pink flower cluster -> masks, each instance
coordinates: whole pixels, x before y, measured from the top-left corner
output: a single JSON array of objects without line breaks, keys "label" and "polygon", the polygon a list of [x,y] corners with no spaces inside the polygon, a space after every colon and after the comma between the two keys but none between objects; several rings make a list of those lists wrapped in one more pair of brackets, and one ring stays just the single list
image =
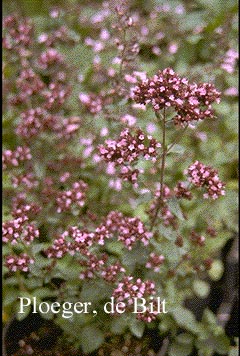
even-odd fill
[{"label": "pink flower cluster", "polygon": [[35,216],[41,211],[41,207],[37,204],[33,202],[28,202],[27,200],[27,196],[26,192],[19,192],[21,193],[17,193],[12,200],[12,210],[11,214],[13,217],[17,217],[25,215],[26,217],[30,219],[30,217]]},{"label": "pink flower cluster", "polygon": [[[163,195],[162,199],[165,203],[172,195],[171,190],[165,183],[163,186]],[[157,188],[154,194],[155,198],[160,198],[161,194],[161,185],[159,184],[157,184]]]},{"label": "pink flower cluster", "polygon": [[[157,319],[158,312],[157,309],[157,304],[156,300],[151,300],[154,306],[154,310],[152,312],[149,307],[146,307],[146,311],[143,313],[138,313],[136,318],[139,320],[149,323]],[[160,309],[161,311],[161,307],[160,305]]]},{"label": "pink flower cluster", "polygon": [[94,115],[97,114],[102,111],[103,107],[107,104],[110,104],[109,99],[100,94],[99,95],[92,93],[87,94],[83,93],[80,93],[79,96],[80,103],[83,104],[87,111]]},{"label": "pink flower cluster", "polygon": [[76,132],[80,126],[80,117],[75,117],[63,118],[60,116],[51,114],[47,111],[40,107],[36,107],[38,108],[27,110],[21,114],[21,120],[18,125],[16,129],[16,133],[20,136],[27,140],[28,140],[44,131],[50,131],[54,133],[56,137],[66,140],[70,139]]},{"label": "pink flower cluster", "polygon": [[69,29],[67,26],[64,25],[53,31],[49,33],[41,33],[38,37],[38,43],[43,44],[48,47],[52,47],[52,46],[57,44],[58,43],[65,43],[67,44],[71,42],[75,43],[77,40],[77,38],[74,38]]},{"label": "pink flower cluster", "polygon": [[104,145],[100,145],[99,148],[100,155],[104,158],[105,161],[113,163],[113,170],[115,166],[120,166],[120,172],[119,176],[124,180],[127,180],[133,183],[136,183],[139,172],[139,169],[133,169],[129,164],[138,160],[141,155],[147,160],[152,160],[154,163],[158,154],[157,149],[162,146],[151,136],[146,136],[141,129],[136,130],[135,136],[130,133],[128,128],[125,128],[120,134],[119,138],[116,140],[106,140]]},{"label": "pink flower cluster", "polygon": [[148,280],[144,282],[139,278],[138,278],[135,283],[132,276],[125,276],[118,284],[117,288],[114,290],[113,295],[118,301],[122,301],[127,300],[127,305],[132,305],[133,303],[133,299],[131,298],[138,298],[154,296],[156,293],[155,286],[154,282]]},{"label": "pink flower cluster", "polygon": [[13,205],[12,216],[15,218],[26,216],[30,217],[31,216],[35,216],[41,211],[41,207],[35,203],[26,203],[25,201],[23,202],[17,202],[18,198],[17,196]]},{"label": "pink flower cluster", "polygon": [[104,222],[109,232],[113,234],[117,232],[118,241],[122,241],[125,246],[130,250],[131,250],[134,244],[138,241],[143,242],[144,246],[148,245],[150,238],[154,235],[148,231],[140,219],[136,217],[124,217],[121,213],[112,211],[107,215],[105,222]]},{"label": "pink flower cluster", "polygon": [[207,189],[207,193],[206,193],[202,196],[207,199],[207,198],[216,199],[221,196],[226,194],[225,193],[225,185],[219,178],[217,170],[216,170],[209,166],[207,166],[202,163],[198,161],[195,161],[188,169],[186,173],[188,174],[189,178],[188,178],[191,183],[197,187],[204,187]]},{"label": "pink flower cluster", "polygon": [[93,279],[96,274],[96,273],[101,271],[106,262],[108,257],[106,256],[108,255],[104,254],[99,258],[95,255],[93,254],[89,254],[87,258],[78,262],[83,267],[85,267],[85,271],[81,272],[79,276],[80,279]]},{"label": "pink flower cluster", "polygon": [[178,199],[183,198],[189,200],[193,199],[192,198],[192,194],[186,186],[187,185],[183,182],[178,182],[175,188],[174,189],[175,195]]},{"label": "pink flower cluster", "polygon": [[146,268],[151,269],[153,269],[154,272],[159,272],[160,270],[160,266],[164,263],[165,257],[162,255],[158,255],[153,252],[152,252],[149,257],[149,259],[147,263],[146,264]]},{"label": "pink flower cluster", "polygon": [[46,70],[47,69],[51,66],[54,65],[58,65],[58,66],[62,64],[64,60],[62,54],[59,53],[56,49],[52,48],[48,48],[46,51],[42,52],[39,58],[38,59],[38,64],[39,68]]},{"label": "pink flower cluster", "polygon": [[28,97],[34,95],[32,94],[37,94],[44,88],[44,84],[38,74],[36,74],[32,68],[23,68],[21,71],[19,76],[16,81],[16,87],[19,89],[20,93],[19,99],[24,102],[27,98]]},{"label": "pink flower cluster", "polygon": [[108,258],[107,254],[102,254],[99,259],[96,255],[90,254],[86,257],[88,258],[80,261],[79,262],[80,265],[86,269],[80,273],[79,278],[82,279],[91,279],[98,276],[98,277],[102,278],[109,283],[115,283],[119,278],[121,274],[125,272],[125,270],[118,261],[114,264],[107,266],[106,265]]},{"label": "pink flower cluster", "polygon": [[73,255],[77,252],[81,252],[81,255],[88,256],[89,254],[89,247],[91,247],[94,241],[94,234],[86,230],[80,230],[77,226],[73,226],[68,228],[68,230],[64,231],[60,236],[55,239],[52,246],[48,248],[45,252],[48,258],[61,258],[67,254]]},{"label": "pink flower cluster", "polygon": [[47,115],[46,111],[39,107],[35,108],[37,109],[31,109],[26,111],[21,114],[21,120],[18,125],[16,131],[17,135],[18,135],[24,138],[28,138],[28,139],[39,134],[39,133],[42,128],[43,124],[46,119]]},{"label": "pink flower cluster", "polygon": [[34,174],[29,172],[29,173],[17,175],[18,176],[12,176],[12,184],[14,188],[16,188],[20,186],[20,185],[24,185],[28,190],[30,190],[38,186],[39,182],[38,181],[35,177]]},{"label": "pink flower cluster", "polygon": [[46,89],[42,91],[42,94],[45,99],[44,107],[48,110],[58,108],[65,103],[66,99],[67,99],[71,92],[71,90],[70,86],[67,86],[57,81],[53,82],[51,82]]},{"label": "pink flower cluster", "polygon": [[128,166],[122,166],[120,169],[120,171],[119,176],[121,180],[130,182],[131,183],[136,187],[138,186],[137,182],[139,174],[142,170],[132,168]]},{"label": "pink flower cluster", "polygon": [[20,162],[23,162],[31,159],[32,157],[31,153],[29,148],[25,146],[18,146],[15,151],[9,150],[7,150],[3,151],[2,159],[3,169],[3,170],[8,168],[17,167],[20,165]]},{"label": "pink flower cluster", "polygon": [[106,140],[105,146],[101,145],[99,148],[100,153],[104,158],[107,162],[114,162],[117,166],[127,162],[130,163],[137,160],[141,154],[146,159],[152,159],[154,162],[156,159],[157,153],[156,149],[162,146],[156,140],[150,136],[146,137],[142,130],[138,129],[134,136],[130,133],[128,127],[120,133],[120,138],[116,140]]},{"label": "pink flower cluster", "polygon": [[[14,207],[12,215],[14,216],[14,219],[2,223],[2,239],[3,243],[7,243],[13,246],[21,244],[29,245],[37,238],[39,238],[39,231],[33,222],[29,222],[29,218],[28,213],[30,213],[31,207],[30,205],[22,205],[22,209],[20,209],[21,204],[17,210],[17,206]],[[19,255],[5,255],[5,265],[9,270],[14,272],[18,270],[26,272],[28,271],[29,264],[34,263],[33,259],[29,257],[26,253],[23,253]]]},{"label": "pink flower cluster", "polygon": [[[134,298],[141,298],[148,299],[156,294],[155,286],[154,282],[147,280],[144,283],[139,277],[134,283],[133,278],[134,277],[129,276],[125,276],[118,284],[116,289],[113,292],[113,296],[117,301],[118,302],[125,302],[130,308],[134,302]],[[146,320],[144,321],[151,322],[154,318],[155,320],[155,315],[153,314],[152,313],[153,319],[148,315],[144,315],[148,317],[143,319]]]},{"label": "pink flower cluster", "polygon": [[150,102],[155,112],[157,112],[165,108],[172,107],[177,113],[173,119],[174,119],[175,124],[181,124],[195,120],[202,120],[206,118],[213,118],[212,103],[216,102],[219,103],[220,99],[220,93],[215,88],[213,84],[205,83],[199,84],[193,83],[189,83],[187,79],[179,77],[172,68],[167,68],[162,71],[159,71],[156,75],[141,82],[134,90],[134,99],[137,103],[146,105]]},{"label": "pink flower cluster", "polygon": [[75,206],[81,207],[84,206],[86,197],[86,191],[88,187],[86,183],[80,180],[81,181],[75,182],[73,183],[71,189],[65,191],[59,192],[57,198],[56,197],[57,208],[57,212],[59,213],[71,210],[72,207]]},{"label": "pink flower cluster", "polygon": [[77,255],[79,265],[85,268],[83,269],[78,278],[83,279],[95,278],[96,273],[100,273],[100,276],[107,281],[112,283],[116,281],[119,274],[125,271],[122,266],[118,263],[105,267],[108,258],[106,254],[104,254],[99,257],[91,252],[90,248],[95,244],[104,245],[104,239],[109,237],[109,234],[104,225],[101,225],[96,228],[94,232],[90,232],[85,229],[82,230],[75,226],[67,228],[69,229],[63,232],[59,237],[55,239],[52,246],[48,248],[45,252],[48,258],[62,258],[68,253],[71,255]]},{"label": "pink flower cluster", "polygon": [[231,74],[234,73],[234,72],[238,58],[239,58],[239,54],[238,53],[235,49],[231,48],[226,52],[226,53],[224,57],[223,61],[221,65],[221,68],[225,70],[227,72]]},{"label": "pink flower cluster", "polygon": [[120,273],[122,273],[126,272],[124,268],[123,268],[119,262],[116,262],[116,263],[105,268],[101,273],[101,275],[107,282],[114,283],[117,281],[117,277],[118,277]]},{"label": "pink flower cluster", "polygon": [[160,213],[161,211],[161,217],[162,221],[165,226],[170,226],[174,229],[177,229],[178,225],[177,217],[171,212],[167,204],[166,204],[161,208]]},{"label": "pink flower cluster", "polygon": [[29,268],[29,265],[34,263],[34,260],[26,254],[24,253],[19,254],[21,255],[9,255],[5,256],[5,261],[4,265],[11,271],[14,272],[19,271],[28,272]]},{"label": "pink flower cluster", "polygon": [[20,19],[16,14],[7,16],[3,20],[3,29],[5,33],[3,39],[3,48],[9,50],[13,50],[17,52],[24,57],[28,55],[28,49],[32,42],[32,34],[33,28],[31,23],[29,19],[26,18]]},{"label": "pink flower cluster", "polygon": [[7,221],[2,224],[2,239],[3,243],[10,243],[14,245],[18,244],[20,241],[26,244],[27,245],[29,245],[34,239],[39,237],[39,231],[33,223],[28,223],[28,217],[25,215],[20,216],[22,217],[18,217],[13,220],[11,220]]}]

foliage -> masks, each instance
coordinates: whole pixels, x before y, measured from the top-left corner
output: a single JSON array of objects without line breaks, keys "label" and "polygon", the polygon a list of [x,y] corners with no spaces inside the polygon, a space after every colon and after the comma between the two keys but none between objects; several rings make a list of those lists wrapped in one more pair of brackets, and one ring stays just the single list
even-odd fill
[{"label": "foliage", "polygon": [[[3,132],[5,168],[3,174],[4,200],[4,241],[3,254],[5,259],[3,273],[5,314],[23,318],[32,311],[29,306],[25,314],[19,314],[19,297],[36,297],[37,306],[44,302],[92,302],[89,314],[75,314],[70,318],[63,318],[61,314],[47,313],[41,316],[55,321],[75,346],[87,354],[98,349],[110,335],[120,335],[129,332],[141,340],[146,329],[157,328],[160,336],[170,338],[169,356],[190,355],[195,348],[200,356],[235,354],[229,340],[217,322],[216,315],[207,309],[199,322],[183,302],[196,295],[203,299],[209,292],[209,281],[219,280],[224,272],[218,253],[237,232],[237,69],[237,3],[233,1],[131,1],[115,9],[112,2],[66,1],[33,1],[21,0],[4,3],[3,104]],[[221,103],[213,104],[215,117],[176,126],[173,121],[176,111],[176,106],[161,116],[162,112],[134,102],[133,87],[169,67],[192,83],[212,83],[222,93]],[[138,285],[138,279],[144,284],[149,280],[153,282],[158,296],[166,300],[168,313],[158,315],[149,323],[147,317],[140,321],[129,310],[120,315],[105,314],[102,307],[115,292],[119,282],[123,280],[129,288]],[[183,173],[197,160],[203,163],[208,171],[213,166],[222,181],[226,183],[226,195],[217,199],[203,199],[203,189],[187,183],[187,176]],[[154,146],[152,160],[146,160],[146,152],[141,150],[132,164],[130,142],[125,148],[129,161],[125,164],[102,158],[101,149],[112,148],[127,127],[124,139],[134,141],[142,132],[144,136],[144,151]],[[177,184],[181,181],[194,198],[188,199],[177,195]],[[30,152],[21,151],[18,147],[29,148]],[[134,280],[124,280],[125,276],[131,276]],[[163,134],[166,129],[166,136],[163,144]]]}]

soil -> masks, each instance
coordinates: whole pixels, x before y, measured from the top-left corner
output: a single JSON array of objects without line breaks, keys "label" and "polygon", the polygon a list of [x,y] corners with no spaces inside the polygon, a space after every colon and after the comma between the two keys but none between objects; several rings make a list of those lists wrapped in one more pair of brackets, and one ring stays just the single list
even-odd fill
[{"label": "soil", "polygon": [[[32,314],[20,322],[14,319],[10,324],[5,334],[5,346],[6,350],[3,354],[3,356],[25,356],[29,355],[34,356],[87,356],[87,355],[74,348],[63,338],[61,329],[54,324],[53,322],[42,319],[40,315],[36,314]],[[129,335],[121,336],[116,336],[107,340],[103,346],[96,352],[88,356],[156,356],[155,352],[149,345],[156,349],[159,349],[161,342],[158,335],[157,339],[153,330],[151,333],[146,334],[143,339],[139,340]]]}]

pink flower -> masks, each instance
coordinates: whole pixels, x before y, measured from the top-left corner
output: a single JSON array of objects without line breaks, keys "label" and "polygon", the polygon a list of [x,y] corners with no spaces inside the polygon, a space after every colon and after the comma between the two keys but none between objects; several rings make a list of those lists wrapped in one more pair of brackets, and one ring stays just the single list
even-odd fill
[{"label": "pink flower", "polygon": [[206,187],[207,191],[204,195],[204,198],[207,199],[207,198],[216,199],[220,196],[225,195],[225,183],[224,183],[219,179],[217,170],[215,170],[209,166],[205,166],[202,162],[196,161],[188,168],[187,174],[188,173],[189,178],[188,178],[191,183],[197,187]]}]

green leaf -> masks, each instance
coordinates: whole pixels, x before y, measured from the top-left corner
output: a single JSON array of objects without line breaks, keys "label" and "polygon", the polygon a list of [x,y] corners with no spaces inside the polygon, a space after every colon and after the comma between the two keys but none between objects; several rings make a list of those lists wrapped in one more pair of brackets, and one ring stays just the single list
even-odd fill
[{"label": "green leaf", "polygon": [[172,198],[168,200],[168,206],[171,212],[182,221],[185,220],[183,215],[182,212],[181,208],[177,199],[176,198]]},{"label": "green leaf", "polygon": [[47,243],[37,243],[32,246],[32,250],[33,254],[36,254],[40,252],[41,251],[42,251],[48,247],[50,245]]},{"label": "green leaf", "polygon": [[224,266],[221,260],[215,259],[217,260],[214,260],[209,271],[208,272],[209,275],[212,280],[216,281],[220,280],[223,274],[224,270]]},{"label": "green leaf", "polygon": [[169,153],[183,154],[185,152],[185,148],[183,146],[176,144],[170,149]]},{"label": "green leaf", "polygon": [[176,338],[176,342],[182,344],[191,344],[192,346],[194,339],[193,335],[192,335],[188,333],[183,333],[179,334]]},{"label": "green leaf", "polygon": [[124,254],[122,258],[122,261],[123,265],[128,266],[134,268],[137,263],[141,265],[145,264],[148,258],[148,253],[147,248],[141,245],[136,246],[134,246],[132,250],[126,250],[125,248]]},{"label": "green leaf", "polygon": [[202,280],[198,279],[199,280],[194,280],[193,285],[193,289],[196,295],[201,298],[206,298],[208,295],[210,291],[210,287],[208,283]]},{"label": "green leaf", "polygon": [[126,329],[127,329],[129,320],[128,319],[125,315],[122,315],[118,316],[113,316],[113,318],[110,325],[110,329],[113,333],[118,335],[119,334],[123,334]]},{"label": "green leaf", "polygon": [[180,306],[177,306],[172,312],[172,314],[175,320],[179,326],[194,333],[198,333],[199,331],[199,324],[196,319],[193,313],[188,309],[184,307]]},{"label": "green leaf", "polygon": [[92,302],[100,301],[106,298],[110,299],[112,291],[112,288],[108,285],[102,281],[98,281],[92,281],[84,282],[82,288],[82,290],[80,296],[80,300],[83,301],[88,301],[94,303]]},{"label": "green leaf", "polygon": [[170,347],[169,352],[169,356],[186,356],[190,355],[193,349],[193,345],[191,344],[183,344],[175,342],[173,342],[173,343]]},{"label": "green leaf", "polygon": [[4,295],[3,300],[3,307],[7,306],[11,304],[16,301],[17,301],[19,295],[19,291],[17,289],[11,288],[7,288],[4,290],[3,297]]},{"label": "green leaf", "polygon": [[57,296],[59,292],[57,290],[53,290],[49,288],[45,287],[41,287],[43,288],[39,288],[34,291],[34,295],[36,298],[40,298],[40,299],[44,298],[49,297]]},{"label": "green leaf", "polygon": [[43,279],[41,278],[39,278],[31,276],[31,278],[30,279],[26,279],[25,282],[25,286],[26,284],[27,289],[34,289],[40,287],[42,287],[43,283]]},{"label": "green leaf", "polygon": [[156,247],[157,251],[158,252],[162,254],[170,264],[174,266],[176,264],[180,261],[181,254],[180,249],[180,248],[176,246],[173,242],[169,242],[169,240],[163,240],[165,241],[161,241],[161,243],[153,242],[152,244]]},{"label": "green leaf", "polygon": [[158,330],[159,329],[161,333],[165,334],[166,332],[171,330],[171,332],[175,333],[176,331],[176,323],[169,315],[165,315],[163,320],[161,320],[158,326]]},{"label": "green leaf", "polygon": [[96,327],[92,325],[90,325],[83,328],[80,338],[81,338],[81,344],[83,351],[83,352],[88,353],[92,352],[96,350],[101,346],[104,341],[104,335],[102,331]]},{"label": "green leaf", "polygon": [[122,255],[123,245],[120,241],[107,241],[105,247],[107,251],[111,253],[119,256]]},{"label": "green leaf", "polygon": [[230,342],[229,338],[226,335],[222,334],[221,335],[215,336],[213,338],[214,350],[221,355],[226,355],[228,353],[230,346]]},{"label": "green leaf", "polygon": [[138,320],[134,317],[135,318],[131,319],[129,327],[131,332],[132,332],[133,335],[139,338],[141,338],[142,337],[144,332],[145,326],[143,321]]},{"label": "green leaf", "polygon": [[164,236],[167,239],[171,241],[175,241],[177,237],[177,233],[173,229],[163,226],[165,225],[160,225],[159,230],[160,235]]}]

